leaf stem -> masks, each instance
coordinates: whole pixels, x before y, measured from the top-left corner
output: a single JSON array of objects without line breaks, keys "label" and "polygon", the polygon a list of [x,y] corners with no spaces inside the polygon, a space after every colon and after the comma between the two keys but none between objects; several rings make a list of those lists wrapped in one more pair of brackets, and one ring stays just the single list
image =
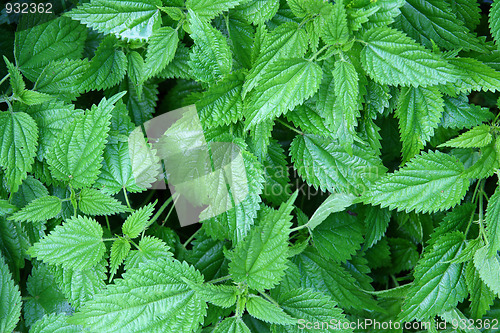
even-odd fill
[{"label": "leaf stem", "polygon": [[0,80],[0,87],[4,82],[4,81],[8,79],[10,77],[10,73],[8,74],[3,78]]},{"label": "leaf stem", "polygon": [[114,237],[116,238],[102,238],[102,241],[114,241],[118,239],[119,238]]},{"label": "leaf stem", "polygon": [[320,54],[326,49],[332,46],[330,45],[326,45],[324,46],[318,51],[314,54],[313,55],[312,57],[307,60],[309,61],[314,61],[317,57]]},{"label": "leaf stem", "polygon": [[129,209],[133,209],[132,208],[129,201],[126,191],[125,187],[122,188],[126,203]]},{"label": "leaf stem", "polygon": [[184,244],[183,242],[183,247],[186,248],[186,247],[196,236],[201,230],[201,228],[200,228],[190,236]]},{"label": "leaf stem", "polygon": [[215,283],[222,282],[230,279],[231,277],[231,275],[226,275],[228,276],[225,276],[215,279],[209,281],[206,283],[213,283],[211,284]]},{"label": "leaf stem", "polygon": [[298,231],[307,227],[307,228],[309,227],[308,223],[305,224],[291,229],[290,232]]},{"label": "leaf stem", "polygon": [[483,182],[481,186],[481,190],[479,193],[479,220],[480,232],[487,246],[488,244],[489,246],[489,241],[485,231],[485,228],[483,222],[484,213],[483,210],[483,196],[482,192],[484,192],[483,187],[484,189],[484,184]]},{"label": "leaf stem", "polygon": [[283,121],[279,119],[277,119],[277,123],[278,122],[289,129],[301,135],[304,135],[304,133],[300,131],[289,125]]},{"label": "leaf stem", "polygon": [[166,208],[171,201],[172,203],[173,198],[172,195],[171,197],[167,199],[157,212],[152,218],[149,223],[149,225],[151,225],[156,221]]},{"label": "leaf stem", "polygon": [[259,294],[269,301],[275,305],[275,306],[280,307],[280,305],[273,299],[268,295],[267,294],[260,291],[259,290]]}]

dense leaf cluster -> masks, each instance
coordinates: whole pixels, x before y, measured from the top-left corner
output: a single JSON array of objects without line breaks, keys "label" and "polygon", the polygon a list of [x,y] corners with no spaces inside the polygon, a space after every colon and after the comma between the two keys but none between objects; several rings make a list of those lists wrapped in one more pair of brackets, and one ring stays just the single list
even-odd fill
[{"label": "dense leaf cluster", "polygon": [[[0,94],[0,332],[225,332],[379,332],[377,326],[357,327],[360,321],[431,323],[430,327],[409,330],[402,324],[382,332],[439,331],[434,325],[448,323],[443,332],[494,332],[500,329],[500,171],[500,126],[498,120],[500,81],[500,1],[442,0],[93,0],[54,3],[54,13],[12,13],[5,8],[0,14]],[[141,126],[155,117],[194,103],[208,145],[213,151],[221,141],[238,147],[249,188],[241,201],[233,188],[228,191],[235,205],[190,227],[180,228],[174,209],[175,195],[150,189],[161,169],[163,156],[144,138]],[[190,147],[190,124],[186,124],[183,148]],[[211,193],[192,191],[193,199],[201,201]]]}]

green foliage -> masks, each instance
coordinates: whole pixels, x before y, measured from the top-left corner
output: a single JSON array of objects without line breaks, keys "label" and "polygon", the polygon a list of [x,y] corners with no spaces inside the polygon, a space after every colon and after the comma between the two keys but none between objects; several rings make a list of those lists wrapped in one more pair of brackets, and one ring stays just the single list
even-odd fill
[{"label": "green foliage", "polygon": [[49,264],[53,264],[60,265],[64,268],[73,269],[83,269],[92,267],[100,261],[105,251],[105,247],[102,241],[103,230],[96,220],[85,217],[76,217],[66,221],[62,225],[58,226],[48,235],[35,244],[28,252],[31,256],[36,257]]},{"label": "green foliage", "polygon": [[[0,281],[0,332],[148,332],[223,333],[380,332],[380,328],[359,323],[374,322],[447,324],[446,332],[494,332],[492,328],[450,329],[454,322],[481,324],[500,317],[500,206],[499,202],[500,148],[500,1],[438,0],[84,0],[52,1],[52,13],[15,13],[7,6],[0,12]],[[381,329],[399,333],[417,331],[409,328]],[[418,331],[441,332],[436,326]]]}]

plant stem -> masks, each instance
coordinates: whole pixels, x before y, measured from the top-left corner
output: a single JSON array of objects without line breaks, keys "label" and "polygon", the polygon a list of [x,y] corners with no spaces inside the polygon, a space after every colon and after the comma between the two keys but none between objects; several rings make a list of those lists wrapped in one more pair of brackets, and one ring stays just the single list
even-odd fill
[{"label": "plant stem", "polygon": [[259,292],[260,296],[261,295],[269,301],[275,305],[279,307],[280,307],[278,303],[268,295],[267,294],[260,291]]},{"label": "plant stem", "polygon": [[119,239],[117,238],[102,238],[102,241],[113,241]]},{"label": "plant stem", "polygon": [[173,199],[173,197],[171,197],[167,199],[157,212],[150,221],[149,225],[153,224],[159,217],[161,215],[168,205]]},{"label": "plant stem", "polygon": [[125,187],[121,188],[123,189],[123,193],[125,198],[126,203],[129,209],[132,209],[127,195]]},{"label": "plant stem", "polygon": [[301,135],[304,135],[304,133],[300,131],[289,125],[283,121],[279,119],[277,119],[277,123],[278,122],[289,129]]},{"label": "plant stem", "polygon": [[303,229],[307,227],[308,229],[308,226],[309,228],[308,223],[305,224],[291,229],[290,232],[298,231],[299,230]]},{"label": "plant stem", "polygon": [[[479,198],[479,220],[480,232],[487,246],[488,244],[489,246],[489,241],[487,236],[485,230],[483,222],[483,196],[481,192],[480,191]],[[481,190],[483,190],[484,184],[481,186]]]},{"label": "plant stem", "polygon": [[330,45],[325,45],[310,58],[309,57],[308,61],[312,61],[316,59],[318,55],[326,49],[332,46]]},{"label": "plant stem", "polygon": [[231,275],[229,275],[209,281],[206,283],[213,283],[211,284],[215,283],[222,282],[230,279],[231,277]]},{"label": "plant stem", "polygon": [[201,230],[201,228],[200,228],[195,232],[193,233],[183,245],[184,248],[186,248],[186,247],[196,236]]},{"label": "plant stem", "polygon": [[8,74],[3,78],[0,80],[0,85],[2,85],[6,79],[7,80],[10,76],[10,73]]}]

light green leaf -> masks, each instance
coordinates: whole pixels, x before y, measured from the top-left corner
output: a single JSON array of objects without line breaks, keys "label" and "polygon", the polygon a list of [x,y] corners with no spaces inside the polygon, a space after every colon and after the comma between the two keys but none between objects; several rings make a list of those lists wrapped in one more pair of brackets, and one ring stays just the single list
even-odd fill
[{"label": "light green leaf", "polygon": [[394,20],[401,12],[400,8],[407,2],[404,0],[380,0],[374,3],[372,2],[378,9],[375,13],[368,17],[368,26],[374,26],[378,27],[383,26],[387,26],[394,22]]},{"label": "light green leaf", "polygon": [[447,61],[459,71],[459,80],[455,83],[447,84],[456,90],[468,93],[472,91],[488,91],[495,92],[500,90],[500,72],[495,70],[487,65],[473,58],[461,58],[458,57],[449,59]]},{"label": "light green leaf", "polygon": [[437,55],[429,51],[401,32],[390,28],[383,27],[371,29],[364,34],[364,41],[367,43],[361,54],[361,60],[364,68],[370,76],[376,81],[382,84],[409,86],[427,86],[447,83],[458,79],[455,70],[444,60]]},{"label": "light green leaf", "polygon": [[31,116],[23,112],[0,112],[0,164],[4,171],[4,178],[12,193],[17,192],[19,186],[27,176],[27,173],[31,171],[37,147],[38,133],[37,125]]},{"label": "light green leaf", "polygon": [[486,210],[486,216],[485,221],[487,229],[487,236],[489,241],[488,248],[488,256],[494,256],[500,249],[500,187],[497,187],[494,194],[489,198],[488,204]]},{"label": "light green leaf", "polygon": [[268,119],[273,119],[293,109],[298,105],[302,104],[305,100],[313,95],[318,90],[322,77],[322,71],[320,67],[313,62],[297,58],[277,63],[262,76],[260,83],[249,97],[248,102],[245,106],[246,128]]},{"label": "light green leaf", "polygon": [[424,320],[435,316],[454,307],[467,296],[467,289],[465,281],[464,263],[451,263],[450,261],[458,257],[465,244],[463,234],[459,232],[452,232],[441,237],[432,248],[428,250],[420,260],[414,272],[415,281],[411,287],[402,308],[402,312],[398,315],[400,320],[410,321],[414,319],[419,320]]},{"label": "light green leaf", "polygon": [[91,2],[83,4],[73,9],[65,15],[84,24],[93,29],[106,34],[114,34],[122,38],[133,39],[147,39],[153,34],[153,28],[160,24],[160,13],[157,6],[161,6],[161,1],[157,0],[129,0],[117,2],[110,0],[92,0]]},{"label": "light green leaf", "polygon": [[57,216],[60,212],[62,208],[62,203],[60,198],[53,196],[44,196],[36,199],[32,201],[27,205],[20,210],[14,213],[9,219],[14,220],[17,222],[44,222],[48,220]]},{"label": "light green leaf", "polygon": [[344,210],[348,207],[353,204],[356,198],[353,194],[333,193],[317,208],[313,215],[309,220],[307,224],[311,230],[312,230],[322,223],[325,219],[333,213],[340,212]]},{"label": "light green leaf", "polygon": [[306,134],[298,136],[292,141],[290,152],[294,166],[300,176],[310,184],[316,188],[320,188],[324,191],[360,194],[367,190],[374,181],[387,171],[378,157],[367,147],[357,143],[353,143],[353,155],[349,155],[349,153],[334,140],[319,136]]},{"label": "light green leaf", "polygon": [[[296,288],[279,294],[277,300],[281,308],[287,313],[295,318],[302,319],[312,323],[317,322],[329,322],[334,318],[341,328],[343,324],[349,324],[342,311],[332,299],[323,293],[317,292],[311,289],[300,288]],[[333,325],[329,325],[328,329],[312,329],[307,331],[312,333],[329,332],[327,333],[340,332],[347,333],[353,331],[350,329],[338,329]],[[277,327],[277,333],[298,333],[303,331],[297,323],[292,327],[285,328]]]},{"label": "light green leaf", "polygon": [[403,162],[406,162],[417,155],[434,134],[434,130],[438,127],[443,111],[443,101],[442,96],[438,89],[432,87],[428,88],[418,87],[419,88],[411,87],[402,89],[398,99],[398,105],[395,113],[399,120],[399,125],[400,133],[403,144]]},{"label": "light green leaf", "polygon": [[68,315],[62,313],[60,314],[55,314],[51,313],[53,314],[48,314],[43,317],[32,325],[28,333],[77,333],[84,332],[82,326],[78,325],[67,324]]},{"label": "light green leaf", "polygon": [[81,308],[82,309],[71,318],[71,323],[80,324],[92,331],[103,332],[129,332],[133,331],[162,332],[167,326],[172,332],[189,333],[196,330],[203,322],[203,318],[206,314],[206,303],[202,301],[183,279],[187,279],[194,283],[199,284],[203,283],[203,277],[193,267],[178,261],[158,259],[147,263],[125,273],[122,279],[116,281],[101,293],[97,294]]},{"label": "light green leaf", "polygon": [[12,213],[16,211],[17,211],[18,208],[16,206],[9,203],[8,200],[0,199],[0,216],[4,216]]},{"label": "light green leaf", "polygon": [[129,216],[124,223],[122,229],[124,234],[132,238],[136,238],[149,224],[149,220],[153,212],[156,201],[144,206],[138,209]]},{"label": "light green leaf", "polygon": [[0,299],[2,300],[0,303],[0,332],[13,332],[20,318],[21,312],[21,294],[18,287],[13,280],[8,266],[5,262],[3,255],[0,254]]},{"label": "light green leaf", "polygon": [[321,36],[326,44],[337,45],[335,44],[341,45],[345,44],[348,40],[349,36],[349,32],[347,24],[347,16],[344,5],[343,1],[336,1],[332,8],[334,9],[329,12],[325,19],[325,23],[323,25],[322,23]]},{"label": "light green leaf", "polygon": [[287,314],[279,307],[273,304],[261,297],[256,295],[250,295],[246,301],[246,308],[249,314],[254,317],[258,319],[269,323],[273,323],[283,325],[288,325],[296,323],[296,319],[293,318]]},{"label": "light green leaf", "polygon": [[288,250],[288,240],[291,224],[291,212],[293,208],[293,203],[297,196],[297,191],[286,203],[282,204],[277,211],[266,207],[265,212],[260,211],[260,224],[255,228],[251,229],[246,238],[238,243],[233,251],[226,254],[226,257],[231,261],[229,265],[229,272],[235,282],[246,282],[250,288],[259,290],[270,289],[274,286],[279,283],[285,273]]},{"label": "light green leaf", "polygon": [[446,1],[436,0],[407,0],[405,5],[400,8],[401,14],[395,18],[394,27],[400,29],[421,44],[431,49],[433,42],[445,49],[452,50],[460,48],[466,51],[471,50],[482,52],[486,52],[485,48],[474,35],[472,35],[462,21],[458,20],[454,14]]},{"label": "light green leaf", "polygon": [[204,300],[220,307],[226,308],[230,308],[236,303],[237,299],[238,291],[237,287],[233,285],[229,286],[225,285],[217,285],[211,284],[205,283],[207,284],[190,284],[190,287],[196,292],[197,296]]},{"label": "light green leaf", "polygon": [[376,244],[384,235],[388,227],[390,222],[391,214],[389,209],[382,209],[376,206],[365,206],[365,213],[364,217],[366,234],[365,235],[365,248],[370,248]]},{"label": "light green leaf", "polygon": [[116,39],[112,36],[107,36],[101,43],[96,51],[94,56],[89,63],[83,75],[78,79],[79,91],[102,90],[114,86],[122,81],[125,75],[128,66],[127,62],[127,58],[123,52],[115,46]]},{"label": "light green leaf", "polygon": [[101,166],[102,155],[107,137],[113,105],[125,93],[121,93],[114,96],[107,100],[105,98],[84,115],[76,117],[74,121],[60,133],[54,143],[53,149],[48,154],[47,159],[52,175],[57,179],[63,181],[68,182],[75,188],[80,188],[91,185],[96,179],[99,173]]},{"label": "light green leaf", "polygon": [[[311,98],[299,106],[294,109],[293,112],[288,112],[286,115],[287,119],[293,122],[294,125],[299,128],[303,131],[308,134],[313,134],[327,137],[331,137],[332,135],[331,131],[326,125],[327,120],[323,117],[319,110],[321,107],[318,100],[315,104],[315,99]],[[321,94],[321,84],[319,92]],[[334,95],[332,89],[332,96]]]},{"label": "light green leaf", "polygon": [[74,308],[77,309],[85,302],[93,297],[97,293],[101,291],[105,288],[104,280],[106,279],[107,267],[107,260],[103,258],[96,266],[82,270],[76,270],[64,268],[57,266],[53,267],[53,273],[56,281],[59,287],[65,296]]},{"label": "light green leaf", "polygon": [[340,60],[335,62],[335,66],[333,72],[335,99],[335,103],[333,113],[333,119],[331,125],[333,128],[337,128],[337,136],[339,140],[349,153],[353,153],[351,146],[354,141],[357,119],[360,115],[358,107],[359,88],[358,85],[358,74],[352,63]]},{"label": "light green leaf", "polygon": [[449,140],[437,147],[443,147],[466,148],[481,148],[486,146],[492,142],[493,137],[490,133],[490,126],[483,124],[484,125],[477,126],[455,138]]},{"label": "light green leaf", "polygon": [[393,209],[404,210],[408,212],[413,210],[417,212],[434,212],[451,208],[461,201],[469,186],[469,181],[461,176],[464,170],[462,163],[452,156],[439,152],[428,152],[417,156],[400,169],[379,179],[362,198],[365,202]]},{"label": "light green leaf", "polygon": [[470,31],[474,31],[479,24],[481,19],[481,12],[480,3],[472,1],[464,0],[445,0],[449,5],[450,3],[451,10],[457,17],[459,19],[467,26]]},{"label": "light green leaf", "polygon": [[66,60],[54,61],[45,66],[37,80],[37,90],[41,92],[47,93],[66,101],[74,99],[84,92],[80,83],[85,75],[89,67],[89,63],[87,59],[81,60]]},{"label": "light green leaf", "polygon": [[479,179],[486,178],[492,175],[495,171],[500,165],[495,148],[495,143],[492,142],[488,145],[480,149],[479,159],[476,160],[473,165],[466,169],[462,176],[465,178],[472,179],[476,178]]},{"label": "light green leaf", "polygon": [[8,72],[9,76],[9,81],[12,89],[13,97],[17,99],[21,96],[24,91],[26,86],[20,71],[15,65],[10,62],[6,56],[3,56],[3,59],[7,67]]},{"label": "light green leaf", "polygon": [[280,4],[279,0],[254,0],[252,1],[248,1],[244,3],[236,8],[237,12],[248,21],[256,26],[260,25],[274,17],[277,12],[279,8]]},{"label": "light green leaf", "polygon": [[149,39],[145,61],[145,68],[144,81],[151,77],[155,76],[164,69],[167,65],[174,57],[179,39],[178,35],[178,31],[168,27],[163,27],[153,32],[153,33]]},{"label": "light green leaf", "polygon": [[190,50],[182,42],[178,44],[176,52],[173,59],[164,69],[158,76],[164,79],[173,78],[187,79],[191,79],[189,63],[190,55],[189,57]]},{"label": "light green leaf", "polygon": [[500,258],[497,253],[493,256],[489,256],[489,250],[487,246],[480,248],[475,254],[474,257],[474,265],[476,268],[482,281],[488,286],[490,290],[500,297]]},{"label": "light green leaf", "polygon": [[228,317],[218,324],[213,333],[251,333],[250,329],[247,326],[240,317]]},{"label": "light green leaf", "polygon": [[127,74],[131,81],[137,88],[139,95],[142,95],[142,86],[145,79],[145,66],[143,57],[139,53],[135,51],[130,51],[132,52],[127,53],[127,62],[128,66],[127,70]]},{"label": "light green leaf", "polygon": [[133,268],[136,268],[140,266],[140,264],[145,263],[149,261],[153,261],[159,258],[167,259],[173,257],[172,253],[168,251],[169,247],[161,240],[155,237],[151,236],[145,236],[139,241],[138,245],[139,249],[137,250],[131,250],[125,260],[125,270],[127,271]]},{"label": "light green leaf", "polygon": [[240,4],[248,2],[248,0],[186,0],[186,7],[194,12],[201,19],[206,20],[210,20],[226,11],[235,7]]},{"label": "light green leaf", "polygon": [[269,33],[264,29],[264,39],[260,47],[260,51],[257,58],[254,62],[252,69],[248,73],[243,89],[243,97],[262,82],[262,78],[265,74],[274,69],[274,62],[282,62],[283,58],[289,59],[292,58],[301,58],[307,50],[308,44],[307,33],[302,29],[298,29],[298,24],[289,22],[279,26]]},{"label": "light green leaf", "polygon": [[45,66],[54,61],[69,59],[73,60],[81,58],[83,52],[85,40],[87,36],[87,29],[82,25],[66,17],[60,17],[56,18],[50,15],[21,15],[21,19],[15,37],[15,47],[14,54],[17,64],[29,80],[35,81]]},{"label": "light green leaf", "polygon": [[221,32],[216,29],[206,22],[201,20],[192,10],[189,10],[190,21],[191,37],[195,43],[189,64],[191,68],[191,74],[196,78],[204,82],[212,82],[224,75],[230,73],[232,66],[232,59],[230,50],[226,39]]},{"label": "light green leaf", "polygon": [[465,276],[470,296],[470,309],[472,318],[477,319],[481,318],[490,310],[490,306],[493,305],[496,296],[482,280],[479,274],[472,261],[467,264]]},{"label": "light green leaf", "polygon": [[81,270],[93,267],[100,261],[105,251],[105,247],[102,239],[103,231],[98,222],[91,218],[78,216],[67,220],[63,224],[58,226],[49,234],[36,243],[28,250],[28,254],[41,260],[49,264],[60,265],[64,268],[70,269]]},{"label": "light green leaf", "polygon": [[208,91],[204,93],[200,100],[196,104],[200,119],[203,125],[210,128],[234,123],[243,117],[243,102],[241,98],[241,94],[244,77],[241,73],[237,72],[227,76],[223,79],[210,87]]},{"label": "light green leaf", "polygon": [[17,99],[21,102],[27,105],[37,105],[51,100],[55,98],[54,97],[47,94],[38,92],[36,91],[28,90],[24,90],[18,97]]},{"label": "light green leaf", "polygon": [[110,281],[114,275],[129,253],[131,247],[130,243],[127,239],[123,238],[119,238],[113,242],[111,247],[110,258]]},{"label": "light green leaf", "polygon": [[78,208],[84,213],[90,215],[112,215],[124,212],[130,211],[127,207],[114,198],[96,189],[84,188],[79,195]]},{"label": "light green leaf", "polygon": [[493,0],[493,1],[489,15],[489,25],[491,33],[494,38],[496,43],[497,43],[497,46],[500,45],[500,1],[498,0]]}]

